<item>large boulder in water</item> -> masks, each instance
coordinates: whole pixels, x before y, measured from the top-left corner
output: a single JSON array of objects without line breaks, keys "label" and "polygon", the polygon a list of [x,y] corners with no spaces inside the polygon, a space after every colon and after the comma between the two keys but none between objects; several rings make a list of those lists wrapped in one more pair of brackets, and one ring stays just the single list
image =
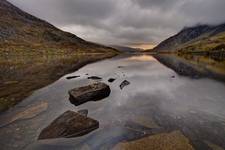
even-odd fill
[{"label": "large boulder in water", "polygon": [[96,101],[101,100],[109,96],[111,92],[110,87],[103,83],[99,82],[90,85],[78,88],[73,89],[69,91],[70,98],[69,99],[71,103],[77,106],[87,102],[90,101]]},{"label": "large boulder in water", "polygon": [[38,139],[44,139],[63,138],[69,138],[81,136],[87,134],[96,129],[99,128],[99,122],[97,121],[80,114],[72,111],[68,111],[64,113],[52,122],[49,126],[42,130],[42,131],[40,134]]}]

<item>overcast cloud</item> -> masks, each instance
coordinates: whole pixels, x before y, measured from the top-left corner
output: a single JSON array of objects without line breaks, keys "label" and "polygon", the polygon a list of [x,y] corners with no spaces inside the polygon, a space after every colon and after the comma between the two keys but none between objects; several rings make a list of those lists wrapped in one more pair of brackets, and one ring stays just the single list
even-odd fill
[{"label": "overcast cloud", "polygon": [[84,39],[108,45],[110,44],[135,46],[148,44],[151,45],[156,45],[161,41],[176,33],[184,27],[186,26],[190,26],[201,23],[202,24],[217,24],[225,22],[225,0],[8,0],[12,3],[26,11],[38,17],[48,21],[61,29],[71,32]]}]

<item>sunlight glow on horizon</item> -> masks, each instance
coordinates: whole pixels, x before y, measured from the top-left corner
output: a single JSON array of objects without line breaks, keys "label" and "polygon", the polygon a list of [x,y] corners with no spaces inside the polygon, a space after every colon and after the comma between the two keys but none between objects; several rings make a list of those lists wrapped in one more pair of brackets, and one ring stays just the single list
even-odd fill
[{"label": "sunlight glow on horizon", "polygon": [[153,61],[156,59],[151,56],[147,55],[142,55],[140,56],[135,56],[128,58],[128,60],[135,61],[145,61],[143,62],[148,61]]},{"label": "sunlight glow on horizon", "polygon": [[127,45],[133,48],[138,48],[146,50],[152,49],[157,45],[149,44],[138,44],[134,45]]}]

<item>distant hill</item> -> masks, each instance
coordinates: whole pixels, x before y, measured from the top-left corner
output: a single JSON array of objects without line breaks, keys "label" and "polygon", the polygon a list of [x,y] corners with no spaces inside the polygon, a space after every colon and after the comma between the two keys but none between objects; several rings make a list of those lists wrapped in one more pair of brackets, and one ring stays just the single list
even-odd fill
[{"label": "distant hill", "polygon": [[144,50],[141,49],[128,47],[122,46],[112,45],[109,47],[112,47],[116,49],[121,52],[126,53],[136,53]]},{"label": "distant hill", "polygon": [[153,49],[156,51],[162,51],[160,52],[166,51],[170,51],[168,52],[175,51],[202,51],[209,51],[214,49],[219,46],[220,47],[225,44],[225,22],[224,24],[216,25],[199,25],[192,27],[187,27],[185,28],[177,34],[169,38],[162,42],[156,47]]},{"label": "distant hill", "polygon": [[107,47],[97,44],[86,41],[70,33],[62,31],[45,21],[37,18],[21,10],[5,0],[0,0],[0,54],[6,54],[10,53],[17,54],[38,53],[43,54],[48,53],[69,53],[73,52],[78,53],[115,53],[116,51],[115,49]]}]

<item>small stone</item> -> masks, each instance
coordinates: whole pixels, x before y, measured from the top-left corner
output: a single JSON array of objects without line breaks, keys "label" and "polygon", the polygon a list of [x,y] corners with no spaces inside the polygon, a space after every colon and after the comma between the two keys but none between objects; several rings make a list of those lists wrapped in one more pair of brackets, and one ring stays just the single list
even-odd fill
[{"label": "small stone", "polygon": [[70,77],[66,77],[66,79],[71,80],[69,79],[79,78],[81,76],[68,76]]},{"label": "small stone", "polygon": [[92,77],[88,77],[88,79],[95,80],[101,80],[103,78],[95,76],[90,76]]},{"label": "small stone", "polygon": [[121,91],[124,87],[129,85],[131,83],[129,81],[125,80],[120,84],[120,87]]},{"label": "small stone", "polygon": [[107,81],[111,83],[115,81],[117,79],[111,78]]},{"label": "small stone", "polygon": [[124,68],[124,66],[118,66],[118,68]]}]

